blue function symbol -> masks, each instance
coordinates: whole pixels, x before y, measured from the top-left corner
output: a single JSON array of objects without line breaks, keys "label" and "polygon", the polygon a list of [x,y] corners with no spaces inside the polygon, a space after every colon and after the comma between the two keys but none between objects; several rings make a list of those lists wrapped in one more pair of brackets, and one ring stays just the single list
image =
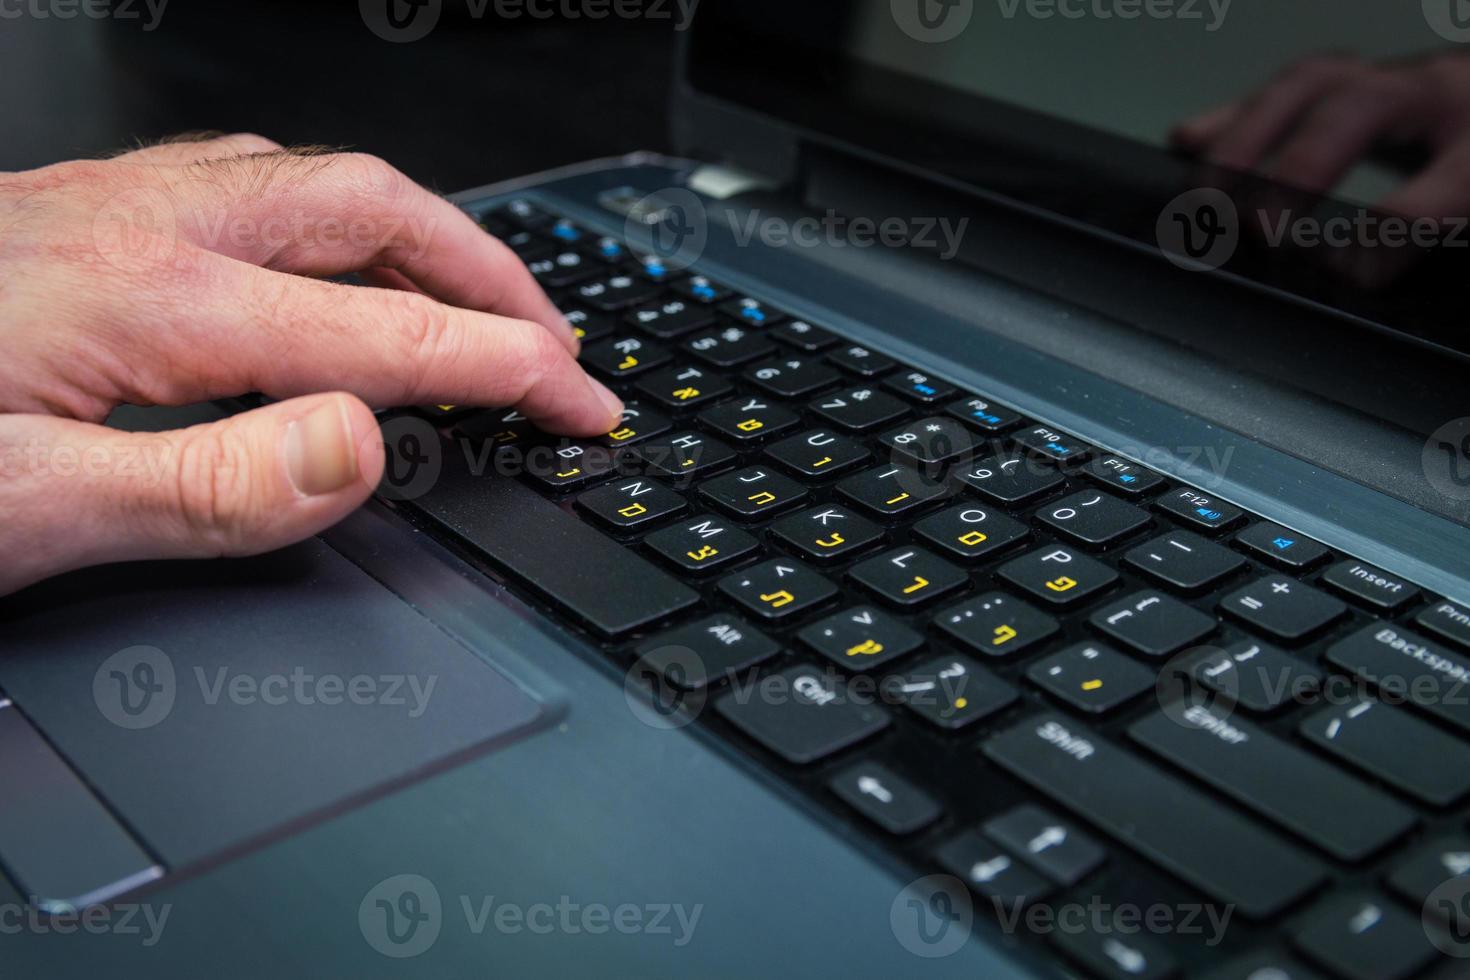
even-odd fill
[{"label": "blue function symbol", "polygon": [[1198,507],[1194,509],[1198,515],[1210,521],[1214,521],[1219,519],[1223,516],[1221,512],[1204,507]]},{"label": "blue function symbol", "polygon": [[1272,541],[1272,545],[1279,551],[1286,551],[1296,543],[1295,540],[1283,537],[1277,537]]}]

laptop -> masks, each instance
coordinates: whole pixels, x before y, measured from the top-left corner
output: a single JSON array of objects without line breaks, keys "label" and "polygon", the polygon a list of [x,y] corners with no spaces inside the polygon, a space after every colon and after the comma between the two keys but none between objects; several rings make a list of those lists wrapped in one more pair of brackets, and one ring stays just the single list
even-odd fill
[{"label": "laptop", "polygon": [[[383,410],[388,472],[372,503],[320,537],[259,559],[92,568],[0,602],[0,870],[5,976],[722,977],[777,976],[1351,980],[1470,976],[1470,437],[1453,221],[1413,225],[1432,237],[1395,248],[1371,203],[1418,171],[1400,152],[1366,153],[1326,197],[1180,149],[1169,133],[1323,49],[1397,62],[1464,41],[1450,4],[1348,11],[1321,1],[1257,7],[868,0],[811,4],[705,2],[681,42],[672,106],[679,159],[640,152],[458,194],[457,203],[520,255],[582,334],[582,362],[627,400],[624,421],[604,438],[574,441],[537,432],[515,411],[444,405]],[[180,413],[128,411],[114,425],[171,427]],[[210,418],[250,401],[189,409]]]}]

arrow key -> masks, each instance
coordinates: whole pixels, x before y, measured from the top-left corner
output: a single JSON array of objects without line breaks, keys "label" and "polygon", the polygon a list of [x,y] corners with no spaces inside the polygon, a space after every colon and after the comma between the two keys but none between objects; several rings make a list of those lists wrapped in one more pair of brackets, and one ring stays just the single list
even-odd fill
[{"label": "arrow key", "polygon": [[883,766],[872,762],[862,762],[845,769],[830,780],[829,786],[836,795],[864,816],[891,834],[906,834],[911,833],[935,821],[942,812],[938,803],[929,795]]},{"label": "arrow key", "polygon": [[1102,864],[1107,856],[1101,846],[1040,807],[1028,804],[1015,808],[985,824],[983,829],[987,835],[1034,867],[1059,885],[1068,886],[1075,884]]},{"label": "arrow key", "polygon": [[1053,889],[1049,883],[1019,861],[1005,853],[978,832],[972,830],[964,833],[945,844],[935,854],[943,868],[965,881],[974,890],[1005,905],[1018,903],[1030,904],[1044,899]]}]

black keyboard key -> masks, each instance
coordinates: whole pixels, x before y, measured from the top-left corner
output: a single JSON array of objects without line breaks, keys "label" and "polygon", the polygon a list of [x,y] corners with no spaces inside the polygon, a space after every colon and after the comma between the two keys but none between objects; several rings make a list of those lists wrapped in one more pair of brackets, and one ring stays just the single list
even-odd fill
[{"label": "black keyboard key", "polygon": [[588,238],[587,232],[579,226],[567,219],[557,219],[549,228],[545,229],[546,233],[558,242],[565,245],[573,245],[581,242]]},{"label": "black keyboard key", "polygon": [[648,626],[698,604],[700,595],[647,561],[515,480],[474,476],[466,469],[446,467],[438,482],[413,505],[489,559],[502,574],[550,599],[566,614],[612,638]]},{"label": "black keyboard key", "polygon": [[557,220],[554,216],[525,198],[516,198],[495,209],[492,214],[517,226],[530,230],[545,230]]},{"label": "black keyboard key", "polygon": [[1138,464],[1115,455],[1107,454],[1091,461],[1085,469],[1086,475],[1097,482],[1131,498],[1137,498],[1158,488],[1164,482],[1162,477]]},{"label": "black keyboard key", "polygon": [[948,486],[906,467],[894,465],[871,469],[847,478],[837,485],[838,494],[867,513],[881,520],[896,520],[907,516],[949,495]]},{"label": "black keyboard key", "polygon": [[983,752],[1012,775],[1197,888],[1213,900],[1235,905],[1243,916],[1253,919],[1270,918],[1314,889],[1324,878],[1324,868],[1297,847],[1270,835],[1229,808],[1115,746],[1080,729],[1057,715],[1036,716],[987,740]]},{"label": "black keyboard key", "polygon": [[797,637],[806,645],[839,666],[852,671],[870,670],[917,650],[923,645],[923,637],[888,614],[871,606],[857,606],[828,616],[801,630]]},{"label": "black keyboard key", "polygon": [[563,492],[584,487],[607,477],[617,471],[618,461],[613,450],[600,444],[573,443],[565,440],[536,447],[526,452],[524,473],[535,483],[548,491]]},{"label": "black keyboard key", "polygon": [[541,435],[525,416],[514,410],[500,409],[477,414],[461,420],[454,425],[453,435],[456,439],[467,441],[474,446],[486,445],[495,446],[517,446],[529,443]]},{"label": "black keyboard key", "polygon": [[625,315],[625,322],[652,336],[662,339],[673,339],[710,325],[715,318],[708,308],[685,301],[674,299],[639,307]]},{"label": "black keyboard key", "polygon": [[1342,602],[1300,582],[1278,575],[1268,575],[1228,595],[1220,601],[1220,609],[1253,628],[1284,642],[1297,642],[1327,627],[1347,613],[1347,608]]},{"label": "black keyboard key", "polygon": [[772,308],[760,301],[749,297],[738,297],[721,303],[718,310],[746,325],[756,327],[767,327],[786,319],[786,314]]},{"label": "black keyboard key", "polygon": [[809,497],[807,489],[789,478],[764,467],[755,466],[744,468],[706,482],[698,489],[702,498],[719,509],[741,520],[752,521],[799,505]]},{"label": "black keyboard key", "polygon": [[1470,660],[1395,624],[1378,623],[1364,627],[1331,646],[1327,652],[1327,660],[1344,670],[1377,686],[1396,702],[1403,701],[1466,733],[1470,733]]},{"label": "black keyboard key", "polygon": [[1363,603],[1377,613],[1391,615],[1420,596],[1419,588],[1401,578],[1374,567],[1355,560],[1346,560],[1327,569],[1322,576],[1322,582],[1340,594]]},{"label": "black keyboard key", "polygon": [[599,440],[601,444],[610,447],[627,446],[669,432],[674,425],[667,416],[634,402],[627,402],[624,407],[621,424]]},{"label": "black keyboard key", "polygon": [[527,267],[539,284],[548,289],[557,289],[572,285],[597,274],[600,270],[596,265],[579,252],[572,250],[565,250],[527,262]]},{"label": "black keyboard key", "polygon": [[729,289],[701,275],[696,275],[674,283],[671,288],[678,294],[702,304],[711,304],[720,302],[732,295]]},{"label": "black keyboard key", "polygon": [[1470,792],[1470,745],[1399,708],[1360,696],[1342,705],[1332,705],[1303,720],[1299,730],[1310,741],[1349,764],[1433,806],[1447,806]]},{"label": "black keyboard key", "polygon": [[1156,712],[1129,727],[1129,736],[1145,748],[1275,824],[1303,838],[1342,861],[1359,862],[1403,836],[1418,820],[1407,807],[1299,748],[1243,720],[1225,717],[1199,705]]},{"label": "black keyboard key", "polygon": [[1182,488],[1163,495],[1154,502],[1156,507],[1180,519],[1193,528],[1213,532],[1225,530],[1239,521],[1245,512],[1231,504],[1217,500],[1190,488]]},{"label": "black keyboard key", "polygon": [[1148,657],[1164,657],[1197,643],[1216,629],[1215,618],[1153,590],[1143,590],[1101,608],[1089,618],[1093,627],[1129,649]]},{"label": "black keyboard key", "polygon": [[601,236],[590,244],[589,251],[596,258],[608,265],[619,265],[628,258],[630,254],[626,246],[619,240],[610,236]]},{"label": "black keyboard key", "polygon": [[697,418],[700,424],[737,443],[756,443],[794,428],[800,421],[799,416],[785,407],[767,402],[758,397],[734,399],[703,411]]},{"label": "black keyboard key", "polygon": [[884,532],[881,527],[840,506],[824,505],[778,520],[770,528],[774,540],[794,550],[804,558],[819,563],[829,563],[845,559],[883,540]]},{"label": "black keyboard key", "polygon": [[1155,940],[1140,934],[1130,926],[1121,927],[1117,924],[1103,921],[1096,930],[1090,926],[1057,932],[1055,941],[1063,953],[1103,980],[1169,980],[1178,974],[1178,962]]},{"label": "black keyboard key", "polygon": [[898,457],[913,464],[925,467],[970,460],[974,455],[979,444],[970,431],[956,421],[947,418],[931,417],[902,425],[881,435],[878,441]]},{"label": "black keyboard key", "polygon": [[575,288],[572,295],[581,303],[603,312],[613,312],[653,301],[662,290],[659,285],[642,278],[619,272],[609,275],[605,274],[585,282]]},{"label": "black keyboard key", "polygon": [[1064,482],[1063,477],[1053,467],[1023,455],[1002,455],[989,457],[956,469],[952,475],[966,487],[995,503],[1007,506],[1018,506],[1035,500],[1062,487]]},{"label": "black keyboard key", "polygon": [[775,344],[761,334],[746,327],[731,325],[706,332],[684,342],[683,348],[693,356],[714,368],[729,369],[773,354],[776,349]]},{"label": "black keyboard key", "polygon": [[521,229],[497,237],[525,263],[551,254],[554,250],[551,244],[543,237],[529,230]]},{"label": "black keyboard key", "polygon": [[898,365],[891,358],[862,346],[852,345],[836,349],[827,354],[828,360],[844,370],[865,377],[876,377],[892,370]]},{"label": "black keyboard key", "polygon": [[1429,940],[1419,919],[1372,893],[1354,892],[1332,896],[1311,912],[1292,937],[1294,944],[1306,956],[1345,980],[1403,980],[1416,974],[1436,958],[1436,950]]},{"label": "black keyboard key", "polygon": [[979,560],[1026,538],[1030,532],[1025,525],[1002,513],[974,504],[959,504],[919,521],[913,528],[915,535],[924,542],[938,549],[943,556],[955,560],[970,562]]},{"label": "black keyboard key", "polygon": [[977,831],[970,830],[963,833],[940,847],[934,854],[940,865],[980,894],[998,903],[1008,910],[1016,906],[1034,903],[1045,899],[1053,889],[1049,882],[1008,854]]},{"label": "black keyboard key", "polygon": [[1102,547],[1111,545],[1138,532],[1148,525],[1151,519],[1145,511],[1100,492],[1083,491],[1047,505],[1037,512],[1037,519],[1064,537],[1089,547]]},{"label": "black keyboard key", "polygon": [[1118,581],[1118,574],[1106,565],[1064,546],[1047,546],[1031,552],[1001,566],[998,572],[1001,577],[1025,592],[1055,606],[1069,605],[1099,594]]},{"label": "black keyboard key", "polygon": [[1093,840],[1040,807],[1026,803],[984,823],[984,832],[1011,852],[1018,855],[1057,884],[1067,886],[1076,884],[1104,863],[1106,856],[1104,850]]},{"label": "black keyboard key", "polygon": [[658,555],[686,572],[703,573],[723,568],[758,551],[759,543],[754,537],[722,518],[709,515],[698,515],[667,528],[654,532],[644,539],[644,543]]},{"label": "black keyboard key", "polygon": [[616,480],[609,484],[582,494],[577,501],[577,506],[602,522],[619,531],[635,531],[682,513],[687,507],[683,497],[653,480],[635,479]]},{"label": "black keyboard key", "polygon": [[1278,525],[1268,522],[1257,522],[1238,534],[1235,539],[1238,544],[1257,557],[1288,571],[1301,572],[1311,569],[1331,555],[1330,550],[1323,545]]},{"label": "black keyboard key", "polygon": [[900,547],[858,563],[849,573],[852,579],[885,602],[907,610],[915,609],[961,589],[969,583],[968,572],[920,548]]},{"label": "black keyboard key", "polygon": [[1017,445],[1033,454],[1058,463],[1075,463],[1087,459],[1093,452],[1092,447],[1082,441],[1061,433],[1047,426],[1036,426],[1016,431],[1011,437]]},{"label": "black keyboard key", "polygon": [[933,798],[913,784],[880,764],[872,762],[861,762],[845,769],[829,780],[828,785],[837,796],[862,815],[889,833],[899,835],[912,833],[934,822],[942,813],[940,806]]},{"label": "black keyboard key", "polygon": [[954,396],[957,390],[953,385],[917,371],[905,371],[893,375],[883,380],[884,387],[896,394],[922,404],[928,405]]},{"label": "black keyboard key", "polygon": [[713,683],[733,678],[740,673],[777,656],[781,650],[780,644],[739,618],[726,613],[719,613],[663,633],[641,644],[636,652],[642,662],[658,672],[673,686],[685,691],[702,689]]},{"label": "black keyboard key", "polygon": [[903,703],[906,708],[928,723],[946,731],[958,730],[992,716],[1016,702],[1020,696],[1016,689],[984,667],[965,657],[946,656],[930,659],[886,680],[883,689],[886,700]]},{"label": "black keyboard key", "polygon": [[720,440],[692,431],[680,431],[643,442],[631,449],[652,473],[669,477],[695,478],[710,474],[734,463],[738,457],[734,450]]},{"label": "black keyboard key", "polygon": [[832,600],[838,593],[837,587],[829,580],[797,561],[786,558],[771,559],[730,575],[719,583],[720,590],[754,615],[768,621],[782,621],[796,618]]},{"label": "black keyboard key", "polygon": [[646,279],[658,283],[667,283],[682,276],[682,268],[675,263],[670,263],[664,258],[656,255],[640,254],[635,254],[633,258],[637,274]]},{"label": "black keyboard key", "polygon": [[820,397],[810,404],[810,409],[820,417],[834,426],[854,432],[867,432],[899,420],[909,413],[908,406],[895,397],[869,387],[859,387]]},{"label": "black keyboard key", "polygon": [[979,431],[986,433],[1000,433],[1020,423],[1022,419],[1017,413],[984,399],[976,397],[968,397],[951,402],[946,408],[947,413]]},{"label": "black keyboard key", "polygon": [[1094,715],[1109,713],[1146,692],[1155,690],[1156,682],[1154,673],[1104,644],[1079,643],[1032,663],[1026,671],[1030,681],[1075,710]]},{"label": "black keyboard key", "polygon": [[614,332],[616,322],[610,315],[591,311],[581,306],[563,306],[562,311],[571,325],[577,338],[584,345],[609,336]]},{"label": "black keyboard key", "polygon": [[670,352],[655,343],[636,337],[623,336],[601,340],[582,348],[581,361],[595,372],[615,381],[631,377],[668,363],[672,358]]},{"label": "black keyboard key", "polygon": [[761,363],[746,370],[742,376],[751,384],[776,397],[797,398],[812,394],[839,382],[841,378],[837,371],[822,361],[809,358],[790,358]]},{"label": "black keyboard key", "polygon": [[744,733],[789,762],[797,765],[812,763],[858,743],[882,731],[890,722],[885,710],[867,697],[849,696],[840,675],[806,666],[793,666],[774,676],[779,679],[779,690],[767,693],[766,688],[730,691],[715,702],[716,710]]},{"label": "black keyboard key", "polygon": [[815,353],[837,344],[841,340],[837,336],[804,320],[787,320],[772,329],[770,335],[784,343],[804,352]]},{"label": "black keyboard key", "polygon": [[825,429],[817,429],[790,436],[768,447],[765,452],[767,456],[792,472],[810,479],[821,479],[843,473],[863,465],[872,457],[866,447],[852,439]]},{"label": "black keyboard key", "polygon": [[671,367],[648,373],[637,382],[636,389],[640,395],[663,407],[673,410],[685,410],[707,405],[730,394],[733,390],[731,383],[723,377],[693,366]]},{"label": "black keyboard key", "polygon": [[1424,845],[1417,847],[1408,857],[1398,861],[1388,879],[1388,885],[1414,907],[1444,919],[1450,919],[1453,914],[1463,917],[1464,911],[1448,909],[1435,903],[1426,904],[1434,892],[1447,882],[1458,879],[1470,882],[1470,836],[1456,833],[1439,837]]},{"label": "black keyboard key", "polygon": [[1294,959],[1278,950],[1263,950],[1237,958],[1219,969],[1208,972],[1203,980],[1324,980],[1321,974],[1301,964]]},{"label": "black keyboard key", "polygon": [[1058,632],[1059,625],[1054,618],[1017,599],[998,592],[990,592],[968,600],[942,611],[935,619],[936,625],[965,648],[989,656],[1007,656],[1021,651]]},{"label": "black keyboard key", "polygon": [[1246,565],[1245,560],[1232,551],[1188,531],[1175,530],[1133,548],[1124,556],[1125,563],[1168,587],[1184,593],[1196,593],[1211,587]]},{"label": "black keyboard key", "polygon": [[1470,648],[1470,611],[1455,603],[1447,601],[1439,601],[1423,609],[1415,618],[1415,622],[1420,626],[1431,631],[1441,638],[1454,643],[1461,647]]},{"label": "black keyboard key", "polygon": [[1240,640],[1222,649],[1208,649],[1189,665],[1190,674],[1205,687],[1224,696],[1226,704],[1257,713],[1270,713],[1292,703],[1305,703],[1315,698],[1322,686],[1322,674],[1307,662],[1291,656],[1271,645],[1251,640]]}]

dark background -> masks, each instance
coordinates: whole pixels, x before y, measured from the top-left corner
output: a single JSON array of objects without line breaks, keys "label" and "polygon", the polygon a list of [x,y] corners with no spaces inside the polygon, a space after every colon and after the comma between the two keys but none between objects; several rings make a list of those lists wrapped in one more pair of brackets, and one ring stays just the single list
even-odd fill
[{"label": "dark background", "polygon": [[[28,11],[36,3],[50,15],[0,19],[0,170],[22,170],[63,159],[101,155],[137,142],[200,129],[256,132],[282,142],[338,145],[384,156],[420,182],[445,193],[569,163],[638,149],[667,150],[667,97],[678,33],[677,8],[670,4],[663,15],[626,19],[499,17],[492,2],[475,18],[468,0],[445,0],[437,26],[423,40],[392,44],[369,31],[355,0],[209,4],[169,0],[153,31],[143,30],[146,9],[139,0],[113,4],[113,17],[60,19],[52,0],[24,0],[10,8]],[[547,2],[543,11],[575,5]]]}]

